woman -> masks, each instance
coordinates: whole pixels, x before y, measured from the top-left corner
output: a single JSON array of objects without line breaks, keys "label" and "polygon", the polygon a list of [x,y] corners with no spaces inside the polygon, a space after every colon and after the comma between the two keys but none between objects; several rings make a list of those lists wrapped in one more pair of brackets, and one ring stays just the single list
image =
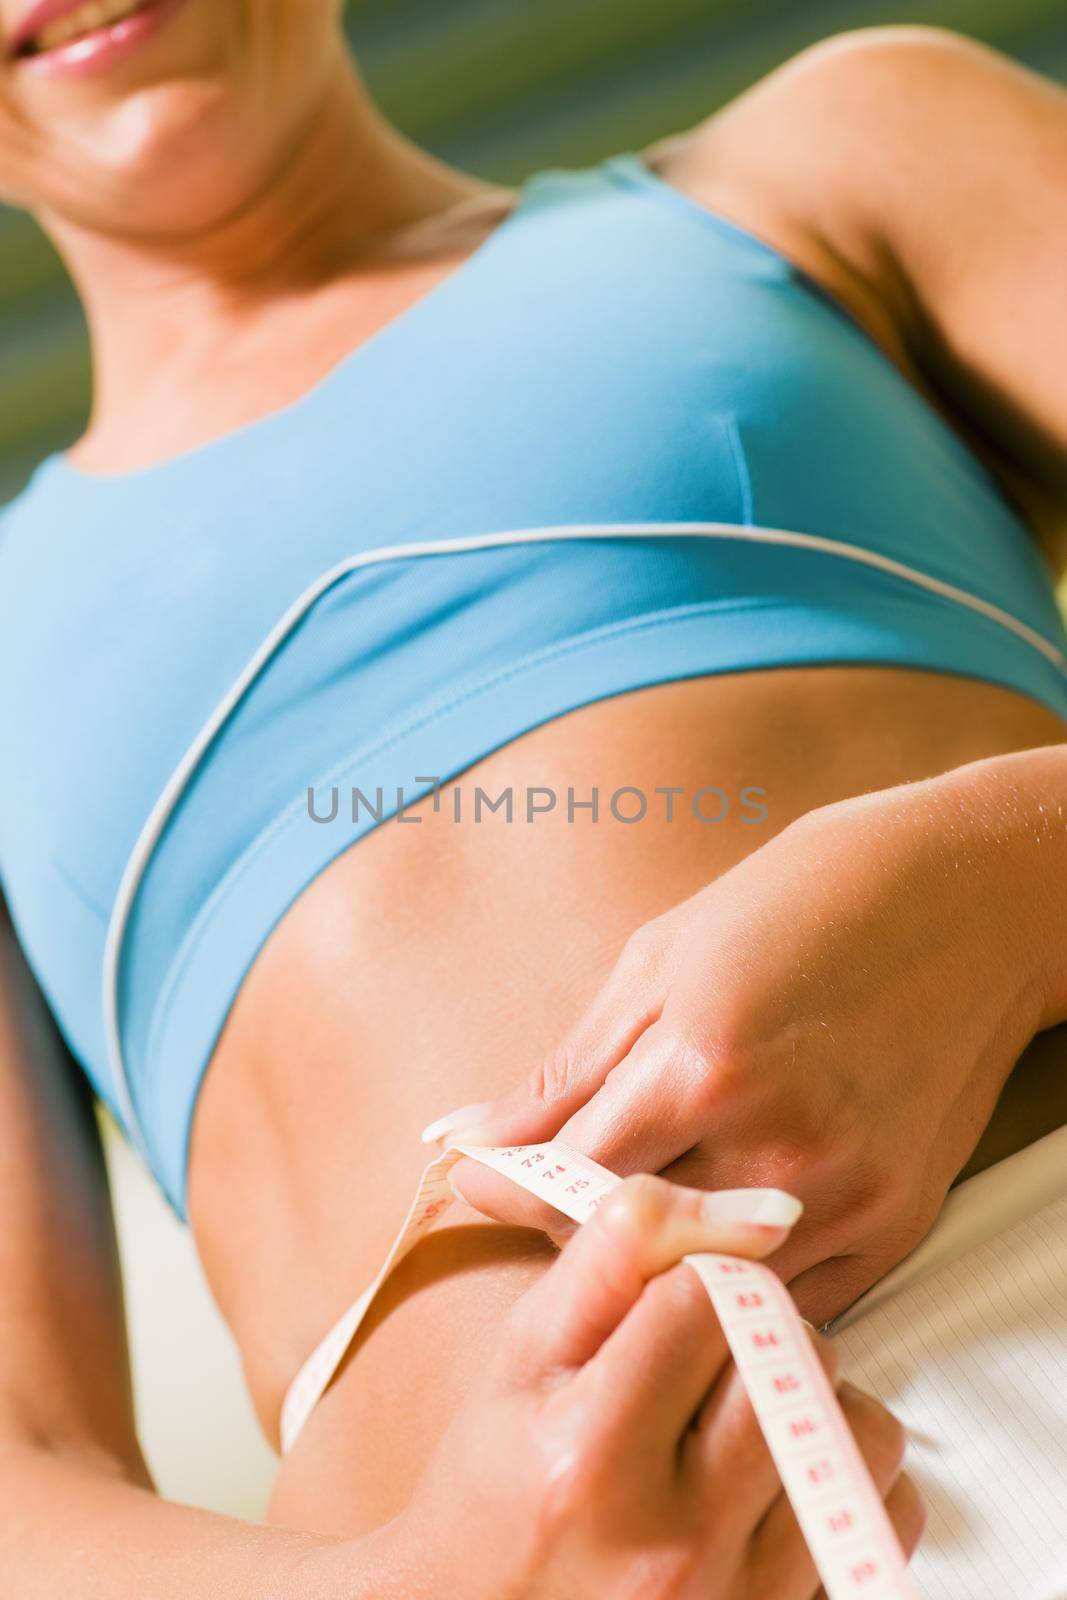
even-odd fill
[{"label": "woman", "polygon": [[[625,1172],[662,1170],[697,1187],[782,1185],[808,1202],[795,1238],[743,1228],[728,1246],[774,1258],[819,1321],[850,1302],[923,1234],[988,1124],[989,1151],[1028,1145],[1066,1112],[1021,1088],[998,1129],[993,1107],[1031,1039],[1067,1018],[1064,927],[1066,644],[1037,540],[1054,550],[1067,434],[1057,351],[1067,106],[1059,92],[975,47],[928,31],[858,34],[812,51],[691,133],[582,173],[539,173],[515,196],[442,166],[381,121],[344,53],[334,0],[169,0],[75,8],[0,0],[6,39],[1,187],[42,219],[72,269],[93,333],[96,401],[86,436],[43,468],[4,521],[0,557],[0,677],[10,781],[0,799],[3,880],[14,929],[66,1043],[62,1045],[13,946],[5,995],[5,1471],[4,1561],[22,1595],[155,1592],[554,1595],[641,1592],[811,1597],[818,1586],[687,1269],[659,1270],[724,1229],[688,1188],[639,1183],[554,1259],[537,1215],[439,1228],[402,1267],[278,1477],[269,1528],[255,1532],[151,1501],[130,1420],[106,1198],[63,1054],[77,1056],[189,1221],[269,1435],[294,1372],[384,1254],[423,1158],[412,1132],[450,1103],[511,1140],[558,1131]],[[846,1393],[846,1409],[909,1549],[922,1519],[890,1421],[874,1403]],[[461,1171],[463,1192],[502,1215],[513,1201]],[[533,1090],[490,1112],[483,1105],[532,1073]]]}]

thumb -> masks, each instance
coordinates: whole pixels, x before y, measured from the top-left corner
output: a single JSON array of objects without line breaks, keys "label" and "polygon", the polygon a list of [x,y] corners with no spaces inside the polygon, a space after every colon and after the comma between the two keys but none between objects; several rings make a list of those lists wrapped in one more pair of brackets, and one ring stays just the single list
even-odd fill
[{"label": "thumb", "polygon": [[559,1111],[539,1093],[535,1081],[516,1086],[495,1100],[469,1104],[445,1115],[423,1129],[420,1137],[424,1144],[437,1144],[444,1148],[451,1144],[505,1145],[544,1142],[551,1138],[566,1119],[566,1114]]}]

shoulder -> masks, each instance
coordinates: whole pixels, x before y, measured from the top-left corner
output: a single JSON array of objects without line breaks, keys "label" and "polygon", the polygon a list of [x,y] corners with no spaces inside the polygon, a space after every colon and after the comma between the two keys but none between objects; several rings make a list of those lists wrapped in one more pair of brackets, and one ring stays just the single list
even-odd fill
[{"label": "shoulder", "polygon": [[1008,57],[970,36],[939,26],[894,24],[859,28],[828,36],[800,52],[762,82],[770,83],[773,78],[792,89],[818,82],[828,87],[837,80],[894,93],[913,90],[927,82],[943,87],[946,75],[965,78],[1001,70],[1010,63]]},{"label": "shoulder", "polygon": [[1067,407],[1063,388],[1062,288],[1067,267],[1067,95],[1058,84],[973,41],[940,29],[889,27],[840,35],[806,51],[693,129],[646,154],[681,188],[768,239],[837,295],[912,381],[939,405],[996,473],[1049,549],[1067,537]]},{"label": "shoulder", "polygon": [[925,303],[957,291],[960,275],[978,265],[973,235],[981,215],[992,220],[1013,191],[1012,211],[1020,207],[1028,173],[1050,172],[1061,192],[1067,191],[1066,98],[1061,88],[976,41],[937,27],[894,26],[852,30],[810,46],[690,130],[646,149],[645,160],[686,194],[762,236],[838,297],[917,386],[927,390]]},{"label": "shoulder", "polygon": [[901,345],[913,299],[896,244],[903,233],[923,227],[932,216],[948,223],[944,208],[960,213],[974,202],[971,186],[959,179],[966,173],[1011,171],[1004,128],[1038,120],[1049,96],[1062,101],[1061,90],[982,44],[950,31],[928,26],[886,26],[842,33],[809,47],[689,131],[653,146],[646,155],[669,180],[769,239],[846,302],[884,345]]},{"label": "shoulder", "polygon": [[[921,188],[928,176],[965,151],[976,157],[993,155],[992,141],[1005,114],[1034,118],[1062,97],[1053,83],[972,38],[932,26],[887,26],[861,29],[832,36],[801,52],[691,131],[694,156],[711,165],[739,160],[786,199],[783,174],[801,182],[799,203],[818,216],[812,184],[802,182],[805,164],[829,184],[834,198],[857,195],[864,180],[905,161],[912,182]],[[921,152],[925,161],[916,168],[913,158]]]}]

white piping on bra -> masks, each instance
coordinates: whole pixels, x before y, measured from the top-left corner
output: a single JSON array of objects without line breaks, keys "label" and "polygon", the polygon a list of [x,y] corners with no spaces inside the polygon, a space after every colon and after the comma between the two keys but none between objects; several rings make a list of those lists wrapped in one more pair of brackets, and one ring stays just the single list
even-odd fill
[{"label": "white piping on bra", "polygon": [[133,901],[155,847],[186,786],[215,735],[279,647],[319,598],[340,579],[361,568],[411,559],[468,553],[516,545],[584,540],[666,537],[719,538],[815,550],[874,568],[957,603],[1006,628],[1043,655],[1067,677],[1067,657],[1054,643],[1007,611],[964,590],[877,552],[822,536],[791,531],[725,523],[684,522],[565,525],[507,531],[442,540],[425,540],[372,549],[339,562],[308,586],[272,628],[196,736],[156,801],[126,864],[108,926],[103,961],[103,1003],[105,1036],[116,1103],[133,1143],[150,1165],[150,1155],[134,1103],[122,1050],[118,1011],[118,977],[123,942]]}]

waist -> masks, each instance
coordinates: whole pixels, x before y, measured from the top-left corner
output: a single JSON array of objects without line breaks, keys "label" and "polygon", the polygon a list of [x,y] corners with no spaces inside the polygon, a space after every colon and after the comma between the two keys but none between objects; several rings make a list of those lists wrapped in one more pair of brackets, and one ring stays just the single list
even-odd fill
[{"label": "waist", "polygon": [[609,696],[677,680],[797,664],[882,663],[980,677],[1018,690],[1067,715],[1067,684],[1053,612],[1044,614],[1048,635],[982,597],[958,598],[928,575],[903,576],[860,551],[855,558],[743,529],[678,532],[549,531],[551,538],[392,560],[325,583],[262,650],[259,665],[179,785],[179,799],[147,856],[121,952],[118,1027],[131,1093],[156,1171],[178,1209],[183,1208],[187,1135],[202,1072],[239,985],[267,935],[299,894],[343,850],[439,780],[452,777],[537,726]]},{"label": "waist", "polygon": [[[271,1427],[282,1392],[307,1352],[377,1267],[425,1157],[416,1130],[449,1105],[502,1092],[558,1042],[635,927],[693,893],[797,816],[834,798],[923,777],[984,755],[1063,739],[1064,723],[1022,697],[987,685],[928,673],[828,667],[702,679],[648,689],[580,709],[503,748],[414,811],[416,825],[389,824],[333,862],[279,922],[241,986],[199,1099],[192,1143],[189,1211],[214,1290],[243,1347],[260,1410]],[[494,797],[512,790],[513,809],[474,812],[477,788]],[[532,821],[523,799],[538,790]],[[670,821],[662,790],[676,794]],[[452,794],[464,797],[457,822]]]}]

